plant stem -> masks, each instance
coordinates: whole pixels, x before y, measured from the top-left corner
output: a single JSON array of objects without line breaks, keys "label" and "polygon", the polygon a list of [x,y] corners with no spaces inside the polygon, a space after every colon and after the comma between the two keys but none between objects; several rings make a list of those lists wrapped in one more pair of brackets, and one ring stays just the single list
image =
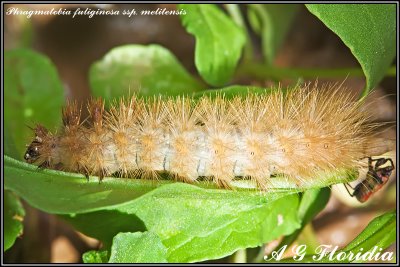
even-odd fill
[{"label": "plant stem", "polygon": [[252,263],[265,263],[264,259],[265,253],[265,244],[263,245],[259,248],[259,251],[257,255],[251,262]]},{"label": "plant stem", "polygon": [[311,254],[315,253],[316,248],[320,245],[319,241],[318,241],[314,231],[313,227],[311,223],[307,223],[309,224],[306,224],[298,238],[299,243],[307,246],[307,253]]},{"label": "plant stem", "polygon": [[[244,76],[251,77],[262,80],[269,78],[280,80],[289,78],[296,79],[300,77],[305,78],[327,78],[350,77],[360,77],[364,76],[364,71],[360,68],[349,68],[327,69],[321,69],[313,68],[309,69],[295,68],[279,68],[271,66],[267,66],[263,64],[255,63],[249,63],[240,65],[237,71],[237,76],[242,77]],[[396,66],[393,66],[388,69],[385,76],[388,77],[392,77],[396,76]]]},{"label": "plant stem", "polygon": [[246,45],[245,43],[243,58],[244,62],[250,62],[252,61],[253,53],[253,49],[251,39],[249,34],[247,28],[240,10],[240,7],[236,4],[225,4],[227,11],[230,15],[233,20],[238,26],[242,28],[246,36]]},{"label": "plant stem", "polygon": [[[397,70],[396,66],[391,66],[387,71],[385,75],[387,77],[395,77],[397,72]],[[360,101],[364,99],[373,89],[374,88],[370,88],[366,85],[362,92],[361,93],[359,99]]]},{"label": "plant stem", "polygon": [[247,259],[247,256],[246,249],[241,249],[237,251],[233,254],[232,259],[232,263],[246,263]]}]

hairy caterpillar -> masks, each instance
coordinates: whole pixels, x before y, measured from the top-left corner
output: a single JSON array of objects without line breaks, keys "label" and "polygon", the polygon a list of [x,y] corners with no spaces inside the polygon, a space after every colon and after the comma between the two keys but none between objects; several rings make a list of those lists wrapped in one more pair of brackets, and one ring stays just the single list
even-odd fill
[{"label": "hairy caterpillar", "polygon": [[59,133],[53,134],[39,124],[34,131],[36,136],[28,148],[24,157],[28,163],[37,163],[40,167],[60,169],[79,173],[98,175],[101,179],[105,176],[116,174],[122,177],[142,177],[148,179],[157,178],[161,172],[166,172],[178,181],[193,182],[203,177],[207,177],[221,187],[229,188],[234,178],[252,179],[260,189],[271,188],[274,177],[281,174],[300,187],[320,177],[323,173],[338,170],[351,170],[366,166],[361,159],[371,156],[375,149],[371,149],[371,141],[376,125],[370,122],[368,113],[363,105],[363,101],[358,101],[350,93],[339,86],[334,85],[322,90],[305,86],[286,91],[277,89],[265,94],[248,94],[244,97],[236,97],[230,100],[221,95],[214,98],[205,97],[195,100],[189,97],[144,99],[134,96],[128,100],[121,100],[106,111],[102,100],[93,100],[88,104],[89,118],[81,121],[81,110],[76,103],[70,103],[62,110],[64,127]]}]

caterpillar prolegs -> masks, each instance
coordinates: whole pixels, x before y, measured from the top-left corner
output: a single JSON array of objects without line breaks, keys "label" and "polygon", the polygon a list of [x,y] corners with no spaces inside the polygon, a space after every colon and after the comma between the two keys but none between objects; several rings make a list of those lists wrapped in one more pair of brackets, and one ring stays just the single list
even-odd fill
[{"label": "caterpillar prolegs", "polygon": [[159,97],[145,98],[134,96],[129,99],[119,101],[105,111],[103,100],[91,100],[87,106],[90,116],[82,120],[80,107],[75,103],[68,103],[62,112],[64,128],[57,133],[51,133],[39,124],[35,129],[35,138],[26,151],[25,160],[43,167],[58,169],[103,177],[117,174],[121,177],[141,177],[147,179],[157,178],[161,172],[165,172],[178,181],[193,182],[205,177],[222,188],[229,188],[233,180],[238,178],[254,180],[260,189],[268,189],[276,175],[283,175],[299,187],[321,177],[321,173],[342,169],[346,170],[357,169],[363,165],[361,159],[371,156],[368,152],[376,125],[371,122],[363,101],[359,101],[346,90],[335,85],[322,90],[305,86],[289,90],[276,89],[264,94],[248,94],[242,97],[225,98],[222,94],[213,98],[206,96],[196,99],[189,97],[163,98]]}]

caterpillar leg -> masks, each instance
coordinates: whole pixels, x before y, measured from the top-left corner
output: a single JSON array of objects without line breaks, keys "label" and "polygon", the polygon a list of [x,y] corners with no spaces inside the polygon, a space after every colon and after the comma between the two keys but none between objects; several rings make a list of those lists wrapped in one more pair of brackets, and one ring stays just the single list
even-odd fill
[{"label": "caterpillar leg", "polygon": [[251,178],[255,181],[257,188],[261,190],[262,191],[266,191],[267,189],[267,184],[264,178],[260,177],[253,177]]},{"label": "caterpillar leg", "polygon": [[47,160],[45,161],[38,166],[38,169],[45,169],[50,167],[50,161]]},{"label": "caterpillar leg", "polygon": [[99,183],[101,183],[104,178],[107,174],[106,169],[102,168],[99,172],[98,177],[99,175]]},{"label": "caterpillar leg", "polygon": [[214,181],[217,185],[219,187],[225,189],[232,189],[232,188],[228,181],[221,179],[215,178],[214,176]]},{"label": "caterpillar leg", "polygon": [[85,166],[78,165],[77,169],[79,173],[83,174],[85,177],[87,181],[88,183],[89,181],[89,173],[87,169],[88,168],[83,167]]}]

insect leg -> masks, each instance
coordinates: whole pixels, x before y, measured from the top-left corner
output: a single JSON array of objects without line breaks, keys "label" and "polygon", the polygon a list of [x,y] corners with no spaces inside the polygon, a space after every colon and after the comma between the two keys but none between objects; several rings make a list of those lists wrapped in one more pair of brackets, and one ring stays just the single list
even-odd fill
[{"label": "insect leg", "polygon": [[351,197],[355,197],[354,196],[354,191],[353,192],[353,193],[350,193],[349,189],[347,188],[349,187],[353,190],[356,190],[354,189],[356,188],[352,187],[349,183],[345,183],[343,184],[348,193]]},{"label": "insect leg", "polygon": [[49,167],[50,166],[50,162],[47,160],[45,161],[38,166],[38,169],[45,169]]}]

